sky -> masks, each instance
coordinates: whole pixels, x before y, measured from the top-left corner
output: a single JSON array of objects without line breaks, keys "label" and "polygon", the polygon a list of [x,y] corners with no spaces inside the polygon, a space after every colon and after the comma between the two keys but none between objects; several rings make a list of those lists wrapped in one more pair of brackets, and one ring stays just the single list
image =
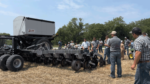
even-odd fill
[{"label": "sky", "polygon": [[150,9],[149,11],[150,5],[149,6],[150,0],[0,0],[0,33],[8,33],[12,35],[13,35],[13,20],[18,16],[32,17],[35,18],[47,20],[56,22],[55,23],[55,33],[56,33],[58,29],[62,27],[63,25],[67,25],[70,20],[75,17],[78,18],[82,18],[84,23],[90,23],[88,24],[97,23],[101,23],[103,24],[108,21],[113,19],[114,18],[121,16],[123,17],[125,22],[128,23],[132,22],[133,21],[137,21],[146,18],[150,18]]}]

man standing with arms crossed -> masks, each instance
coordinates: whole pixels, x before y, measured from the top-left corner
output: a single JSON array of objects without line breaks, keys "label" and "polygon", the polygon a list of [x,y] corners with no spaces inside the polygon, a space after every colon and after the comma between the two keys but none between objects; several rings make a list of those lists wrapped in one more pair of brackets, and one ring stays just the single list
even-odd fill
[{"label": "man standing with arms crossed", "polygon": [[105,42],[104,40],[105,45],[104,43],[105,48],[104,55],[104,62],[106,57],[106,54],[108,58],[107,63],[110,64],[110,48],[107,46],[109,41],[108,35],[106,36],[105,37]]},{"label": "man standing with arms crossed", "polygon": [[95,39],[97,38],[93,37],[93,41],[91,43],[92,45],[92,49],[93,53],[98,53],[99,43],[99,41]]},{"label": "man standing with arms crossed", "polygon": [[119,78],[122,77],[122,73],[121,62],[121,52],[120,47],[121,41],[116,35],[117,32],[116,31],[112,31],[111,34],[112,38],[109,40],[108,45],[105,45],[111,48],[110,49],[110,54],[111,68],[111,72],[110,77],[115,78],[115,62],[117,62],[117,73]]},{"label": "man standing with arms crossed", "polygon": [[131,69],[134,70],[137,64],[137,68],[135,76],[135,83],[133,84],[150,84],[150,42],[149,38],[145,37],[142,36],[141,33],[142,35],[141,31],[142,32],[140,28],[134,27],[132,30],[132,35],[135,39],[134,44],[134,56],[135,60],[134,58],[134,63],[132,64]]}]

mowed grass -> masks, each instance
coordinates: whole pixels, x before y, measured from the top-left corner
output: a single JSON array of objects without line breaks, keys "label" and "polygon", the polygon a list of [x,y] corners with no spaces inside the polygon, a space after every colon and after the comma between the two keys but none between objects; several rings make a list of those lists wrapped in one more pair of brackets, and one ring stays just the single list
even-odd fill
[{"label": "mowed grass", "polygon": [[[117,78],[117,66],[116,67],[116,78],[114,79],[113,79],[109,77],[110,73],[110,65],[108,65],[108,64],[102,67],[99,67],[99,65],[96,69],[90,70],[86,70],[84,71],[82,67],[78,72],[76,72],[70,67],[61,67],[60,65],[56,66],[46,65],[33,63],[27,62],[26,61],[22,70],[18,72],[4,71],[0,70],[0,84],[134,84],[134,78],[136,70],[131,70],[131,68],[130,68],[133,62],[133,60],[129,60],[127,56],[125,56],[125,60],[121,60],[122,64],[122,78]],[[99,54],[103,55],[103,53],[101,53]]]}]

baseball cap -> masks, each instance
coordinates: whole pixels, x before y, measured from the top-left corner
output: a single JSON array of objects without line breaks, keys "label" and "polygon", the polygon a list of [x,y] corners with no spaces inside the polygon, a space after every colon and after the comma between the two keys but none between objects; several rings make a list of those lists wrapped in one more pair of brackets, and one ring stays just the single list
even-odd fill
[{"label": "baseball cap", "polygon": [[134,27],[130,33],[134,34],[132,33],[138,34],[142,34],[142,32],[140,28],[136,27]]},{"label": "baseball cap", "polygon": [[111,34],[116,34],[117,32],[116,31],[112,31]]}]

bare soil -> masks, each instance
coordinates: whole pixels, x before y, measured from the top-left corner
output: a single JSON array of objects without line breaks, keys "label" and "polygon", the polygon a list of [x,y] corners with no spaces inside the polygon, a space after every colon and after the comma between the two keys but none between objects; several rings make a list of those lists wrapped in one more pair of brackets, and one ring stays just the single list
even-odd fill
[{"label": "bare soil", "polygon": [[[108,65],[108,64],[102,67],[99,67],[99,65],[96,69],[90,70],[86,70],[84,71],[82,67],[78,72],[76,72],[69,67],[61,67],[60,65],[56,66],[46,65],[33,63],[27,62],[26,61],[22,70],[18,72],[4,71],[0,70],[0,84],[132,84],[134,83],[134,79],[136,70],[131,70],[131,66],[133,62],[133,60],[129,60],[126,54],[125,56],[125,60],[121,60],[122,62],[122,78],[117,78],[117,65],[116,66],[116,78],[114,79],[113,79],[109,77],[110,73],[110,65]],[[103,53],[99,53],[102,55],[103,55]]]}]

